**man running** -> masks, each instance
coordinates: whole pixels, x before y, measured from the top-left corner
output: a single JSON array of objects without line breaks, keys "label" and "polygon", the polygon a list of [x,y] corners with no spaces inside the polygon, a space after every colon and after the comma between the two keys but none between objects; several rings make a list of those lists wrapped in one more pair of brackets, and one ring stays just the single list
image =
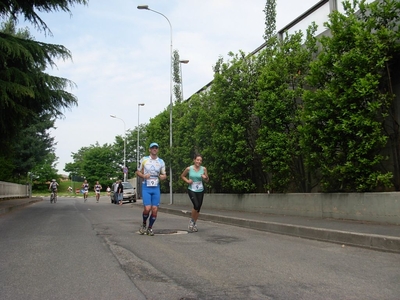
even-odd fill
[{"label": "man running", "polygon": [[[164,180],[167,178],[164,161],[157,156],[159,148],[158,143],[151,143],[149,147],[150,155],[142,158],[137,171],[136,172],[137,176],[143,178],[142,189],[142,197],[144,209],[142,215],[143,223],[139,230],[140,235],[146,234],[150,236],[155,236],[152,228],[155,221],[156,221],[158,209],[160,202],[160,180]],[[149,224],[146,231],[147,221],[150,217]],[[150,216],[151,211],[151,218]]]}]

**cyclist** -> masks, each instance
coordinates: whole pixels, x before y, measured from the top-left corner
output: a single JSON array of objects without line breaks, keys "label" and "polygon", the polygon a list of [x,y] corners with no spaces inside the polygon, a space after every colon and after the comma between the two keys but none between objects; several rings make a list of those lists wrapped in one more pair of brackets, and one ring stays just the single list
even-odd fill
[{"label": "cyclist", "polygon": [[86,179],[85,179],[82,185],[82,189],[84,198],[84,202],[86,202],[88,197],[89,185]]},{"label": "cyclist", "polygon": [[102,188],[102,187],[99,183],[99,181],[97,181],[95,187],[94,185],[94,189],[96,196],[96,201],[98,204],[100,196],[100,192]]},{"label": "cyclist", "polygon": [[52,180],[49,186],[49,189],[51,192],[52,193],[50,198],[51,204],[53,201],[54,199],[54,202],[56,202],[57,196],[57,188],[59,184],[57,183],[55,179],[52,179]]}]

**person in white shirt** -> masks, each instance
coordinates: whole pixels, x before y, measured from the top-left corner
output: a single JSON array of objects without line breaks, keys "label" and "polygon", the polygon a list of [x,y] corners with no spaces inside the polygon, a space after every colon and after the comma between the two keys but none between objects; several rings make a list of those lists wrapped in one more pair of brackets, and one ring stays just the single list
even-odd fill
[{"label": "person in white shirt", "polygon": [[[143,223],[138,232],[143,235],[145,233],[150,236],[154,236],[153,225],[157,217],[158,208],[160,203],[160,180],[164,180],[167,178],[164,161],[158,157],[158,152],[159,148],[158,144],[153,142],[149,147],[150,156],[144,156],[140,161],[140,163],[136,172],[137,176],[143,178],[142,189],[142,199],[144,208],[142,213]],[[148,227],[146,228],[148,219],[150,218]]]}]

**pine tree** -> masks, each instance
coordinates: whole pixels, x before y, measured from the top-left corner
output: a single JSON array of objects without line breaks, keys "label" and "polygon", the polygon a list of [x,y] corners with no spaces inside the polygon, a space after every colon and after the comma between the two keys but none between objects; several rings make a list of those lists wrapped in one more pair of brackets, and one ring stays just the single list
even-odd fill
[{"label": "pine tree", "polygon": [[[0,132],[1,136],[0,145],[0,161],[12,168],[13,162],[12,152],[16,145],[14,141],[16,136],[32,125],[36,125],[37,121],[47,115],[53,120],[62,116],[63,110],[77,104],[76,96],[64,90],[75,85],[67,79],[49,75],[44,71],[50,67],[55,67],[55,59],[71,59],[71,52],[62,45],[53,45],[35,41],[28,30],[16,30],[17,19],[22,18],[32,23],[37,30],[50,34],[52,33],[43,20],[39,17],[38,12],[64,11],[70,13],[70,7],[75,4],[87,4],[87,0],[59,0],[51,1],[37,0],[33,1],[9,0],[0,0],[0,17],[8,22],[3,23],[0,29]],[[0,177],[4,179],[3,174],[0,170]],[[13,171],[7,170],[7,176]]]}]

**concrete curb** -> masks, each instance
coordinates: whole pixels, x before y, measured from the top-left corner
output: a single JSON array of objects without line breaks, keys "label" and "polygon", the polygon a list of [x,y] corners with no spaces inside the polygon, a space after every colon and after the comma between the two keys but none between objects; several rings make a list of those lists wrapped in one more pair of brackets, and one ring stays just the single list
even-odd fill
[{"label": "concrete curb", "polygon": [[[297,225],[292,225],[272,222],[260,221],[230,217],[201,213],[198,219],[209,221],[248,228],[257,230],[309,239],[316,240],[344,245],[366,248],[374,250],[398,253],[400,253],[400,238],[396,237],[370,234],[365,234],[350,232],[328,229],[323,229]],[[160,207],[159,210],[160,211],[172,214],[190,217],[191,211],[171,209],[169,208]]]}]

